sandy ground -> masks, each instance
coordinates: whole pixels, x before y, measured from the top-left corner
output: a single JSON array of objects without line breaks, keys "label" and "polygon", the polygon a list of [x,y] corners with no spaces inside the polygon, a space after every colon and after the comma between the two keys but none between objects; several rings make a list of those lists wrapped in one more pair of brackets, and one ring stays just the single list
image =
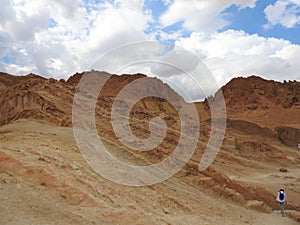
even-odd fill
[{"label": "sandy ground", "polygon": [[[0,224],[6,225],[43,224],[47,225],[68,224],[127,224],[121,220],[125,217],[127,221],[131,214],[127,210],[113,209],[109,209],[98,207],[85,207],[71,206],[65,203],[59,196],[53,197],[53,194],[35,187],[27,187],[16,184],[5,184],[1,181],[0,185],[1,195],[0,197],[2,204],[0,208]],[[199,224],[207,225],[212,224],[224,224],[229,225],[238,224],[270,224],[274,225],[289,224],[300,224],[287,217],[281,217],[280,212],[274,212],[270,214],[262,213],[227,204],[213,199],[197,196],[202,203],[199,202],[199,208],[197,213],[187,214],[173,214],[172,212],[168,215],[163,215],[155,213],[159,208],[152,209],[153,214],[149,212],[150,219],[147,221],[141,219],[140,223],[136,221],[130,221],[130,224]],[[135,207],[139,207],[138,201]]]},{"label": "sandy ground", "polygon": [[[185,180],[175,176],[159,184],[143,187],[129,187],[113,183],[96,174],[87,164],[82,157],[76,146],[71,128],[65,128],[34,122],[21,120],[5,126],[0,127],[0,138],[1,142],[0,149],[1,156],[0,165],[0,224],[6,225],[43,224],[144,224],[213,224],[236,225],[249,224],[258,225],[267,224],[275,225],[288,224],[300,224],[288,217],[282,217],[277,210],[270,213],[264,213],[248,209],[227,201],[222,198],[207,193],[201,189],[190,185]],[[264,183],[275,192],[278,186],[284,184],[292,192],[291,200],[299,198],[299,169],[295,167],[291,168],[289,173],[284,175],[270,168],[266,172],[264,164],[248,171],[235,171],[232,166],[227,169],[227,173],[237,180],[254,185]],[[286,176],[281,183],[282,176]],[[219,159],[216,160],[216,168]]]}]

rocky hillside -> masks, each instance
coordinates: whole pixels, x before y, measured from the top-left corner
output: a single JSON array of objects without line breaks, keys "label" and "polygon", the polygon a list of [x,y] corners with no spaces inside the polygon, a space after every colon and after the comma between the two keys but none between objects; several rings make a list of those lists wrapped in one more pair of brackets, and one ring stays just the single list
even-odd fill
[{"label": "rocky hillside", "polygon": [[[284,144],[297,148],[297,144],[299,143],[300,121],[299,113],[300,111],[300,82],[294,81],[286,81],[282,83],[264,79],[256,76],[251,76],[247,78],[240,77],[232,79],[230,82],[221,88],[225,101],[227,113],[227,117],[232,120],[246,121],[263,127],[275,133]],[[220,95],[221,91],[218,91],[214,97],[208,98],[212,103],[217,105],[220,100]],[[208,105],[208,100],[207,98],[203,104]],[[238,127],[244,127],[243,122]]]},{"label": "rocky hillside", "polygon": [[285,109],[289,109],[294,108],[300,109],[300,86],[299,82],[293,81],[286,82],[286,81],[282,83],[264,79],[256,76],[251,76],[247,78],[233,78],[229,83],[225,85],[222,89],[226,102],[227,107],[233,110],[238,110],[242,111],[247,110],[270,109],[277,105]]},{"label": "rocky hillside", "polygon": [[64,80],[58,81],[54,79],[47,79],[33,74],[17,77],[2,73],[0,76],[0,87],[1,85],[0,94],[0,124],[3,125],[22,118],[31,118],[31,119],[47,121],[59,125],[64,125],[66,121],[70,121],[71,110],[73,98],[74,88],[66,83]]},{"label": "rocky hillside", "polygon": [[[48,79],[32,74],[25,76],[14,76],[0,72],[0,126],[22,118],[33,118],[31,119],[41,120],[63,126],[71,126],[71,113],[74,94],[80,78],[89,72],[78,73],[70,77],[67,81],[63,80]],[[99,97],[99,103],[102,107],[107,108],[111,107],[114,99],[122,89],[130,83],[140,78],[146,78],[146,76],[141,74],[134,75],[124,75],[120,76],[114,75],[107,81],[102,90]],[[165,95],[175,99],[175,101],[183,101],[181,97],[176,94],[173,90],[156,78],[147,78],[151,84],[148,88],[158,88],[157,92],[161,90]],[[110,74],[103,72],[96,72],[100,77],[107,78]],[[147,101],[141,101],[147,105],[157,101],[158,100],[149,98]],[[162,98],[159,102],[165,102]]]},{"label": "rocky hillside", "polygon": [[[219,99],[218,97],[222,91],[225,101],[228,119],[234,122],[236,128],[239,129],[245,127],[245,121],[264,128],[269,129],[286,145],[296,147],[299,141],[300,125],[300,119],[299,115],[300,107],[300,82],[292,81],[282,83],[263,79],[255,76],[245,78],[234,78],[217,92],[214,98],[210,98],[211,104],[218,104]],[[22,118],[29,118],[62,126],[71,126],[71,114],[74,94],[81,77],[93,72],[84,72],[75,74],[66,81],[64,80],[46,79],[37,75],[31,74],[24,76],[14,76],[4,73],[0,73],[0,126]],[[110,111],[116,97],[121,90],[129,84],[141,78],[146,79],[148,83],[147,87],[140,89],[138,94],[143,94],[143,92],[153,88],[156,93],[161,92],[165,96],[177,102],[184,103],[183,99],[170,88],[159,80],[155,78],[148,78],[142,74],[116,76],[103,72],[97,72],[97,75],[103,79],[111,76],[102,89],[98,97],[98,107],[97,114],[101,111],[104,117],[110,120]],[[148,121],[155,116],[165,113],[165,117],[170,123],[175,124],[177,116],[176,110],[164,99],[149,97],[138,102],[132,110],[131,115],[141,121]],[[209,107],[206,99],[204,103],[196,103],[199,113],[201,121],[209,120]],[[145,124],[141,123],[139,127],[145,127]],[[233,122],[229,122],[228,127],[232,126]],[[137,129],[136,134],[141,133]],[[204,132],[207,130],[204,125]],[[143,131],[147,134],[147,129]],[[107,133],[113,133],[112,130]]]},{"label": "rocky hillside", "polygon": [[[236,78],[223,87],[228,116],[226,134],[221,148],[214,162],[207,170],[199,172],[198,165],[211,135],[208,102],[196,103],[201,120],[201,132],[195,152],[190,161],[175,176],[159,184],[139,188],[127,187],[110,182],[93,171],[82,158],[74,139],[71,124],[71,115],[74,95],[80,78],[90,73],[73,74],[67,81],[63,80],[46,79],[33,74],[17,77],[6,74],[0,74],[0,188],[6,193],[0,199],[8,204],[9,213],[0,207],[0,223],[6,224],[14,218],[12,211],[19,215],[32,215],[19,220],[32,224],[50,223],[58,224],[63,221],[67,224],[131,224],[133,217],[136,224],[198,224],[200,220],[208,224],[264,224],[268,219],[268,224],[273,224],[281,219],[275,197],[278,187],[285,186],[289,197],[288,216],[300,221],[300,188],[299,172],[300,154],[295,145],[299,140],[299,82],[278,83],[273,81],[267,81],[257,77]],[[162,92],[176,102],[184,102],[173,90],[156,78],[147,78],[141,74],[132,75],[112,76],[106,83],[98,97],[95,119],[99,135],[114,156],[133,165],[145,165],[160,162],[171,154],[178,144],[180,137],[180,121],[175,108],[163,99],[152,97],[146,98],[135,104],[130,113],[130,127],[133,134],[140,138],[149,137],[149,121],[155,116],[160,116],[168,126],[167,135],[159,146],[148,152],[135,151],[124,146],[117,138],[111,124],[111,109],[115,98],[121,89],[140,78],[145,78],[152,83],[147,88]],[[104,79],[111,75],[104,72],[97,72]],[[212,101],[212,104],[218,104],[218,92]],[[21,207],[16,207],[15,202],[21,199]],[[47,209],[40,202],[50,202]],[[21,187],[25,195],[17,194]],[[295,224],[286,218],[287,224]],[[40,218],[37,223],[33,218]],[[61,210],[51,210],[57,207]],[[49,213],[42,212],[41,208]]]}]

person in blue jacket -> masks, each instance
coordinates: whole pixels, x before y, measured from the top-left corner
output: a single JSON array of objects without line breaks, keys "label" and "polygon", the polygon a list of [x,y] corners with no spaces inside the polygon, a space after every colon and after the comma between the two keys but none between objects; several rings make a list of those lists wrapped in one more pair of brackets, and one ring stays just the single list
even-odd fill
[{"label": "person in blue jacket", "polygon": [[287,198],[284,188],[280,188],[279,192],[278,190],[277,198],[276,199],[278,203],[279,201],[280,207],[280,208],[282,216],[284,216],[284,214],[285,206],[284,208],[285,201],[287,205]]}]

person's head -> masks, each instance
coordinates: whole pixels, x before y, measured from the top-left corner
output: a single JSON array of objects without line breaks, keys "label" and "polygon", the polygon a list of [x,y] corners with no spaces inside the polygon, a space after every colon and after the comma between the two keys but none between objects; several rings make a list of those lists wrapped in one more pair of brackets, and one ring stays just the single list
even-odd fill
[{"label": "person's head", "polygon": [[284,188],[282,187],[281,186],[280,191],[283,191],[284,193]]}]

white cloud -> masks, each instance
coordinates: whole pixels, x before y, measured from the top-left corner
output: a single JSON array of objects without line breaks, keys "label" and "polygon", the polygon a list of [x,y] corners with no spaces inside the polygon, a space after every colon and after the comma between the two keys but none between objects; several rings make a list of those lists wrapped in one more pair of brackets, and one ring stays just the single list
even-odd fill
[{"label": "white cloud", "polygon": [[14,6],[11,1],[5,0],[1,6],[0,13],[1,11],[2,16],[0,16],[0,30],[7,33],[11,39],[17,42],[20,41],[24,41],[33,40],[35,32],[37,32],[43,29],[46,29],[48,25],[48,11],[44,8],[40,8],[42,9],[38,11],[32,10],[27,10],[29,11],[24,10],[23,6],[25,6],[24,2],[17,2],[19,1],[14,2]]},{"label": "white cloud", "polygon": [[268,21],[268,23],[263,27],[268,28],[269,28],[277,24],[279,24],[287,28],[291,28],[296,26],[296,25],[300,24],[300,1],[298,0],[277,0],[274,4],[270,4],[265,8],[264,12]]},{"label": "white cloud", "polygon": [[184,28],[193,31],[201,31],[212,32],[218,29],[223,27],[229,23],[223,19],[221,13],[222,11],[231,5],[235,4],[241,8],[250,7],[254,7],[256,0],[221,0],[223,1],[216,0],[212,0],[208,1],[204,0],[193,0],[189,1],[181,0],[174,0],[174,2],[170,5],[168,9],[160,18],[161,24],[165,27],[172,25],[178,22],[183,22]]},{"label": "white cloud", "polygon": [[119,1],[120,7],[116,7],[112,5],[109,6],[104,10],[97,14],[96,18],[90,31],[90,34],[87,41],[87,47],[93,49],[98,50],[107,51],[119,45],[124,44],[135,41],[146,40],[146,36],[143,31],[145,30],[148,25],[148,21],[151,19],[150,15],[144,14],[143,9],[143,5],[128,1]]},{"label": "white cloud", "polygon": [[2,26],[6,23],[11,20],[15,20],[15,11],[11,4],[10,5],[10,0],[2,0],[1,6],[0,9],[0,23]]},{"label": "white cloud", "polygon": [[[225,21],[222,12],[232,5],[236,5],[240,9],[249,7],[254,8],[257,0],[193,0],[189,1],[181,0],[161,0],[166,8],[157,22],[151,15],[151,9],[145,9],[144,1],[126,0],[104,1],[86,0],[43,0],[39,1],[27,0],[2,0],[0,10],[0,60],[0,70],[15,74],[22,74],[33,72],[45,76],[59,78],[66,78],[75,72],[87,70],[94,64],[96,60],[108,51],[121,45],[136,41],[153,40],[158,36],[162,40],[177,40],[176,44],[189,50],[200,58],[209,68],[219,83],[223,85],[234,76],[256,74],[267,78],[279,80],[299,79],[299,68],[297,64],[300,57],[300,47],[282,39],[260,37],[256,34],[250,35],[242,31],[231,30],[219,32],[220,28],[224,28],[230,21]],[[273,5],[269,5],[265,10],[266,17],[269,21],[266,27],[281,24],[286,27],[295,27],[299,22],[299,12],[300,0],[278,0]],[[125,69],[133,73],[138,72],[155,73],[184,88],[195,99],[199,98],[198,88],[193,82],[172,69],[159,65],[134,65]],[[163,59],[179,65],[186,71],[197,71],[199,64],[195,63],[191,57],[185,57],[179,61],[177,56],[166,55]],[[208,82],[204,85],[204,92],[212,94],[216,87]],[[182,26],[177,26],[171,31],[167,27],[182,22]],[[134,52],[128,52],[128,57],[134,57]],[[118,59],[112,59],[113,64]]]},{"label": "white cloud", "polygon": [[11,64],[7,65],[2,63],[0,63],[0,67],[1,71],[6,71],[11,74],[27,74],[31,73],[31,72],[36,70],[36,67],[34,66],[22,66],[15,64]]},{"label": "white cloud", "polygon": [[298,60],[300,56],[300,46],[298,45],[292,44],[288,41],[281,39],[261,37],[257,35],[250,35],[242,31],[229,30],[224,32],[207,35],[197,32],[192,33],[189,38],[182,38],[175,43],[198,55],[208,67],[219,83],[223,85],[235,76],[240,76],[259,75],[269,79],[282,80],[300,79],[299,65]]},{"label": "white cloud", "polygon": [[166,7],[167,6],[170,5],[172,2],[172,0],[162,0],[162,1]]},{"label": "white cloud", "polygon": [[[32,72],[38,73],[44,76],[52,76],[57,78],[66,77],[78,71],[86,70],[102,55],[107,51],[119,45],[135,41],[145,40],[149,38],[143,31],[147,28],[151,15],[143,10],[143,1],[131,1],[119,0],[109,4],[108,2],[86,5],[80,0],[68,0],[64,1],[56,0],[44,0],[40,1],[24,0],[5,0],[0,8],[0,57],[8,56],[11,57],[19,53],[19,49],[24,49],[27,54],[19,70],[12,69],[19,65],[15,63],[14,67],[6,66],[7,71],[22,73],[28,70],[22,69],[26,60],[28,66],[35,65]],[[53,24],[49,28],[48,24],[50,19]]]},{"label": "white cloud", "polygon": [[182,72],[188,72],[192,71],[196,69],[199,63],[199,61],[198,57],[182,48],[179,48],[175,46],[171,52],[168,52],[161,57],[160,56],[160,61],[164,63],[159,63],[153,66],[152,65],[151,72],[155,74],[162,77],[168,77],[180,74],[182,74]]}]

